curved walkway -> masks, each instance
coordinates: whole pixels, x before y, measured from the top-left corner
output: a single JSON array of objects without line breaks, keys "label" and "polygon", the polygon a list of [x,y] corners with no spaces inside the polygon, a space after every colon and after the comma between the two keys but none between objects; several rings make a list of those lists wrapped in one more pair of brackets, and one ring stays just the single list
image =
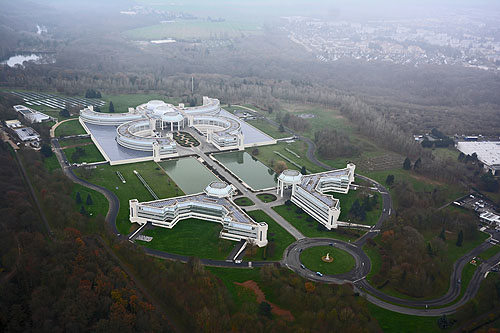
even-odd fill
[{"label": "curved walkway", "polygon": [[[286,249],[281,263],[296,273],[308,279],[319,282],[340,284],[350,283],[372,303],[389,310],[405,314],[423,316],[437,316],[454,312],[474,297],[478,291],[484,274],[500,261],[500,253],[485,261],[477,268],[461,299],[452,304],[460,294],[462,288],[459,282],[464,266],[473,258],[493,245],[487,243],[483,243],[462,257],[454,263],[453,271],[450,277],[450,286],[447,294],[432,300],[410,300],[397,298],[386,294],[370,285],[365,279],[371,269],[370,259],[362,249],[367,240],[376,236],[384,221],[388,219],[392,211],[392,199],[387,189],[376,181],[361,175],[355,176],[372,184],[383,197],[383,209],[380,217],[376,224],[364,235],[351,244],[336,239],[320,238],[306,238],[296,229],[256,197],[254,193],[247,192],[229,173],[222,170],[224,176],[238,187],[240,185],[242,192],[251,197],[258,208],[265,211],[298,240]],[[308,247],[328,245],[337,247],[351,254],[355,259],[355,268],[349,272],[337,275],[326,275],[320,276],[306,268],[302,268],[300,261],[300,252]],[[107,189],[91,183],[77,177],[69,166],[57,139],[53,139],[52,142],[58,159],[64,173],[74,182],[102,193],[107,198],[109,205],[106,221],[110,230],[123,239],[127,237],[119,234],[115,223],[120,205],[119,201],[115,194]],[[202,264],[211,266],[241,268],[256,267],[278,263],[267,261],[237,263],[219,260],[201,259]],[[190,257],[142,247],[148,255],[165,259],[178,260],[186,263]],[[327,169],[333,169],[315,157],[316,146],[314,142],[308,138],[299,136],[308,145],[307,158],[317,166]],[[198,149],[194,149],[208,164],[219,169],[217,164]],[[441,306],[441,308],[427,308]]]}]

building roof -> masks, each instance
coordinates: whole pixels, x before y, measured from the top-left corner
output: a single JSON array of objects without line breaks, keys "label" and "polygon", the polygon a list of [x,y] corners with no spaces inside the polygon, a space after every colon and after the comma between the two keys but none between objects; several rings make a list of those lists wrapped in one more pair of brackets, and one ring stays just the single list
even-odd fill
[{"label": "building roof", "polygon": [[14,129],[15,133],[17,134],[21,141],[39,140],[40,139],[40,135],[32,128],[28,127],[26,127],[22,128]]},{"label": "building roof", "polygon": [[457,149],[463,153],[467,155],[471,155],[474,153],[476,153],[479,160],[487,166],[496,165],[500,164],[500,141],[483,141],[479,142],[459,142],[457,145]]},{"label": "building roof", "polygon": [[206,187],[204,191],[207,195],[217,197],[219,198],[228,197],[233,193],[233,187],[230,185],[223,182],[217,181],[213,181],[215,182],[212,182]]},{"label": "building roof", "polygon": [[286,183],[296,184],[300,183],[302,178],[302,174],[299,171],[290,169],[286,169],[280,174],[278,178],[283,182]]}]

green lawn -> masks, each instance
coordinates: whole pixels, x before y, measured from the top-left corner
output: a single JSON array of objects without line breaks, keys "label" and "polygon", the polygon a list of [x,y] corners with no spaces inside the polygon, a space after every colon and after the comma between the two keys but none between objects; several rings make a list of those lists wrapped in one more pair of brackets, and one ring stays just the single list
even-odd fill
[{"label": "green lawn", "polygon": [[246,281],[251,280],[258,282],[260,279],[260,269],[258,268],[249,269],[233,268],[207,267],[205,268],[210,271],[220,279],[224,284],[227,288],[238,310],[244,302],[256,302],[256,295],[250,290],[241,286],[236,285],[235,282],[242,283]]},{"label": "green lawn", "polygon": [[265,203],[269,203],[274,201],[278,198],[276,196],[272,194],[262,193],[263,194],[258,194],[257,196],[261,201]]},{"label": "green lawn", "polygon": [[268,231],[267,235],[269,244],[263,248],[258,248],[254,256],[244,258],[249,261],[256,260],[275,260],[277,261],[282,259],[283,253],[287,247],[295,241],[295,238],[292,236],[269,216],[263,211],[257,210],[247,212],[248,215],[258,222],[266,222],[268,225]]},{"label": "green lawn", "polygon": [[405,170],[401,168],[387,170],[373,172],[361,173],[364,175],[375,180],[381,184],[387,187],[393,199],[394,206],[397,208],[398,204],[398,200],[394,192],[393,188],[386,185],[386,180],[387,176],[392,174],[395,178],[395,182],[402,181],[406,181],[416,192],[432,192],[436,187],[445,193],[445,200],[449,202],[466,194],[467,190],[462,188],[459,184],[450,184],[435,182],[416,173],[410,170]]},{"label": "green lawn", "polygon": [[[105,196],[98,192],[87,188],[83,186],[78,184],[74,184],[73,189],[71,193],[71,197],[74,201],[74,207],[75,211],[80,212],[81,206],[84,206],[86,211],[89,215],[94,217],[100,215],[103,217],[105,217],[107,213],[109,205],[107,200]],[[82,200],[81,204],[76,204],[76,197],[78,191]],[[88,195],[91,195],[92,204],[88,205],[86,204]]]},{"label": "green lawn", "polygon": [[366,253],[370,260],[371,265],[371,269],[367,277],[367,281],[371,283],[371,278],[380,271],[382,263],[382,258],[376,246],[374,247],[368,245],[364,245],[362,250]]},{"label": "green lawn", "polygon": [[74,135],[87,134],[86,132],[77,119],[74,119],[61,124],[56,128],[55,132],[55,136],[57,137]]},{"label": "green lawn", "polygon": [[126,31],[125,35],[130,38],[137,40],[148,40],[172,38],[182,40],[187,40],[191,41],[203,39],[226,39],[242,37],[249,35],[260,34],[263,32],[257,26],[239,21],[228,21],[216,22],[201,20],[185,20],[153,25]]},{"label": "green lawn", "polygon": [[[80,163],[84,162],[89,163],[105,161],[105,159],[95,145],[92,142],[92,144],[79,147],[65,148],[64,152],[67,158],[70,163]],[[72,155],[76,152],[77,148],[82,148],[85,153],[84,155],[74,159]]]},{"label": "green lawn", "polygon": [[56,170],[61,168],[58,160],[57,159],[56,155],[54,153],[49,157],[44,157],[43,160],[44,167],[49,171],[51,171]]},{"label": "green lawn", "polygon": [[[339,217],[339,221],[356,223],[360,224],[369,225],[374,225],[378,220],[381,214],[382,210],[382,198],[379,192],[369,192],[365,193],[361,190],[350,190],[347,194],[331,193],[334,197],[340,200],[341,209],[341,213]],[[375,196],[377,199],[376,204],[370,211],[366,211],[366,218],[363,220],[359,220],[350,216],[349,217],[349,212],[354,202],[358,200],[360,204],[363,204],[364,197],[369,194]]]},{"label": "green lawn", "polygon": [[286,132],[280,132],[278,128],[266,121],[262,119],[258,119],[254,120],[246,120],[246,122],[255,127],[261,131],[276,139],[278,139],[292,136],[290,133]]},{"label": "green lawn", "polygon": [[161,100],[175,105],[179,102],[175,99],[169,98],[168,96],[156,93],[150,94],[130,94],[108,95],[103,95],[101,99],[106,102],[106,105],[101,108],[101,112],[109,112],[109,102],[112,101],[115,109],[115,113],[119,113],[128,112],[128,108],[132,107],[134,108],[139,105],[146,103],[151,100]]},{"label": "green lawn", "polygon": [[152,236],[153,240],[149,243],[140,241],[138,243],[147,247],[171,253],[204,258],[223,260],[227,257],[231,250],[237,243],[219,238],[219,234],[222,228],[221,224],[213,222],[204,221],[196,219],[187,219],[178,222],[174,228],[170,229],[156,227],[153,229],[144,231],[143,235]]},{"label": "green lawn", "polygon": [[394,312],[381,308],[373,304],[367,302],[370,313],[378,321],[379,325],[383,332],[388,333],[413,332],[417,333],[424,332],[441,332],[437,325],[437,319],[440,317],[423,317],[407,315]]},{"label": "green lawn", "polygon": [[329,231],[325,229],[316,221],[304,212],[297,212],[297,207],[294,203],[289,206],[283,205],[271,208],[275,211],[307,237],[317,237],[332,238],[347,241],[353,241],[360,237],[360,236],[366,232],[362,231],[343,229],[333,230]]},{"label": "green lawn", "polygon": [[[120,208],[116,223],[120,233],[127,234],[136,226],[131,224],[129,220],[129,199],[137,199],[141,201],[155,200],[132,171],[136,169],[160,198],[165,198],[177,196],[184,194],[180,188],[170,179],[156,163],[152,162],[139,163],[113,166],[107,165],[100,165],[96,169],[90,170],[76,169],[75,172],[78,176],[92,183],[100,185],[114,192],[118,197],[120,201]],[[122,183],[116,174],[116,171],[120,171],[125,179],[126,183]]]},{"label": "green lawn", "polygon": [[482,252],[479,256],[482,260],[487,260],[489,259],[499,252],[500,252],[500,246],[495,245],[495,246],[492,247]]},{"label": "green lawn", "polygon": [[[351,271],[355,266],[355,259],[347,252],[335,247],[327,246],[318,246],[305,249],[300,255],[300,261],[309,269],[313,271],[318,271],[324,274],[332,275],[345,273]],[[332,263],[323,262],[322,257],[327,255],[328,252],[333,261]]]},{"label": "green lawn", "polygon": [[[257,148],[259,153],[256,155],[251,154],[255,148],[247,148],[247,152],[255,157],[267,166],[272,168],[271,162],[280,160],[284,161],[289,169],[300,170],[302,166],[305,166],[308,172],[318,172],[325,171],[324,169],[317,166],[307,159],[306,155],[307,151],[307,144],[304,142],[299,140],[292,143],[280,142],[276,145],[262,146]],[[300,166],[298,167],[276,154],[275,150]],[[299,158],[293,154],[293,153],[298,154]],[[290,151],[294,152],[290,153]],[[343,167],[345,167],[344,163]]]},{"label": "green lawn", "polygon": [[234,199],[234,203],[235,203],[239,206],[250,206],[254,205],[254,202],[250,199],[247,197],[241,197]]},{"label": "green lawn", "polygon": [[92,140],[89,138],[80,138],[76,137],[78,138],[72,138],[59,140],[59,142],[60,146],[64,148],[65,147],[74,145],[78,145],[88,143],[92,143]]}]

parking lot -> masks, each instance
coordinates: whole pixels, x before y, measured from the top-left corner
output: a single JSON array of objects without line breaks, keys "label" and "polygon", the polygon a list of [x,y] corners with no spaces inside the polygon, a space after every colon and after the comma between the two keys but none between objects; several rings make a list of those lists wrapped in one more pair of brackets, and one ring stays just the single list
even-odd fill
[{"label": "parking lot", "polygon": [[467,209],[473,210],[480,213],[487,211],[495,212],[497,208],[495,204],[488,199],[477,193],[472,193],[467,196],[457,200],[453,204],[461,207]]}]

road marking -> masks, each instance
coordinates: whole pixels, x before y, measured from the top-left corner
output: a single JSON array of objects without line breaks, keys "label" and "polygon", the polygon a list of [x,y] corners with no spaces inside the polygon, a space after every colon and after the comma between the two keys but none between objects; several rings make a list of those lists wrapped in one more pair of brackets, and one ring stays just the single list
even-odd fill
[{"label": "road marking", "polygon": [[365,275],[364,277],[358,279],[352,282],[355,283],[356,283],[364,279],[365,279]]}]

